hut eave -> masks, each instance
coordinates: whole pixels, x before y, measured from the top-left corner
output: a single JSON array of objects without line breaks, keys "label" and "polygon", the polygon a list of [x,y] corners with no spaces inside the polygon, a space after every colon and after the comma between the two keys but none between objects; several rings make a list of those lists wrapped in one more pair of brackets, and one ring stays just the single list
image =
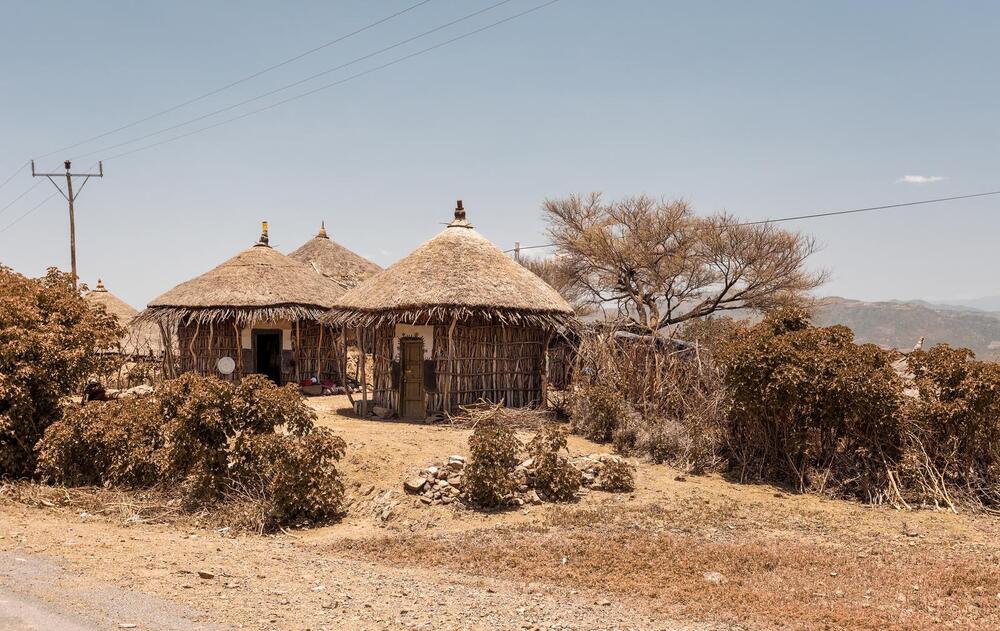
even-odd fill
[{"label": "hut eave", "polygon": [[327,313],[327,309],[319,306],[295,304],[278,304],[259,306],[218,306],[194,307],[159,305],[149,307],[135,317],[135,322],[157,322],[165,324],[185,324],[198,322],[204,324],[231,321],[240,326],[246,326],[263,321],[284,321],[319,320]]},{"label": "hut eave", "polygon": [[558,329],[575,326],[576,320],[572,313],[548,311],[531,311],[493,306],[443,305],[425,306],[414,306],[388,310],[382,309],[333,308],[322,318],[327,323],[348,327],[375,327],[386,324],[414,324],[427,321],[448,322],[453,320],[464,321],[479,319],[500,324],[514,326],[530,325]]}]

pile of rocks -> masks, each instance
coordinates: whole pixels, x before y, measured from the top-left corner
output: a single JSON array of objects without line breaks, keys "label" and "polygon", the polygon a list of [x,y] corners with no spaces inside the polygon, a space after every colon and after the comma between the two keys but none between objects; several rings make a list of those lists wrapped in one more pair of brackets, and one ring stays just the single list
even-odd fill
[{"label": "pile of rocks", "polygon": [[[403,485],[406,493],[419,496],[420,501],[428,505],[455,504],[462,507],[463,476],[466,459],[462,456],[455,455],[449,457],[447,462],[430,466],[404,481]],[[628,464],[622,457],[613,454],[603,453],[581,456],[570,459],[570,463],[581,475],[581,493],[586,493],[589,488],[605,491],[601,476],[608,462]],[[516,494],[510,501],[518,507],[527,504],[541,504],[546,499],[533,488],[536,468],[534,459],[528,458],[518,464],[513,473],[517,485]]]},{"label": "pile of rocks", "polygon": [[449,504],[459,502],[462,491],[462,480],[465,464],[465,457],[457,455],[449,456],[446,463],[429,466],[416,475],[404,481],[404,489],[407,493],[419,495],[422,502],[429,505]]}]

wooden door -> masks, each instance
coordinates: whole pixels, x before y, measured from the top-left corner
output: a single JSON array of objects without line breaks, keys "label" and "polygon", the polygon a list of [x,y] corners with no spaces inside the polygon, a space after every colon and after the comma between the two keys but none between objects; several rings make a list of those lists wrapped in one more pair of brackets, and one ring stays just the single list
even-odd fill
[{"label": "wooden door", "polygon": [[400,400],[400,414],[401,418],[420,419],[426,418],[426,411],[423,381],[423,342],[421,338],[401,338],[400,343],[401,367]]}]

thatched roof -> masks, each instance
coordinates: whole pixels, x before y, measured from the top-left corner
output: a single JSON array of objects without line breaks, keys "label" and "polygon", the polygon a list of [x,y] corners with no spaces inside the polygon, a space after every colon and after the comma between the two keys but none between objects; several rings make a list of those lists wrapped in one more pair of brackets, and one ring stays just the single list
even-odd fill
[{"label": "thatched roof", "polygon": [[531,323],[546,326],[561,326],[573,321],[574,311],[559,293],[533,273],[513,260],[475,230],[465,217],[465,213],[460,201],[454,219],[446,229],[388,268],[342,295],[329,315],[330,321],[353,326],[365,326],[386,322],[416,322],[427,317],[443,321],[479,317],[507,324]]},{"label": "thatched roof", "polygon": [[162,350],[162,342],[159,332],[155,326],[149,323],[139,323],[133,320],[139,312],[106,289],[101,279],[98,279],[96,287],[84,295],[84,299],[92,305],[103,307],[107,313],[115,317],[127,332],[121,341],[121,351],[130,354],[140,354],[145,355],[150,353],[159,354]]},{"label": "thatched roof", "polygon": [[271,248],[267,242],[266,227],[260,242],[238,254],[207,273],[179,285],[151,301],[145,311],[138,317],[142,320],[157,320],[171,322],[211,322],[234,319],[237,324],[244,325],[257,321],[319,319],[344,291],[342,287],[315,272],[312,267],[291,258]]},{"label": "thatched roof", "polygon": [[317,272],[330,279],[346,289],[351,288],[382,270],[380,266],[369,260],[364,258],[330,239],[326,232],[324,223],[318,234],[289,255],[292,258],[310,266]]}]

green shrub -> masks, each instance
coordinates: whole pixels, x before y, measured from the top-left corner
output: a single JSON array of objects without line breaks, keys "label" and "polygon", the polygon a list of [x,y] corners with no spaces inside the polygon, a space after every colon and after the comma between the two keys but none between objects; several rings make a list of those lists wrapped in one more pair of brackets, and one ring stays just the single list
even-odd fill
[{"label": "green shrub", "polygon": [[574,498],[581,485],[581,473],[559,453],[567,447],[566,433],[556,426],[545,426],[532,438],[527,447],[528,454],[533,460],[534,475],[533,484],[536,491],[545,499],[556,501],[567,501]]},{"label": "green shrub", "polygon": [[481,418],[469,439],[470,461],[465,468],[463,476],[463,490],[469,502],[476,506],[487,508],[502,506],[509,503],[517,489],[517,482],[514,472],[522,446],[511,428],[502,422],[499,413]]},{"label": "green shrub", "polygon": [[89,375],[106,370],[110,358],[95,351],[115,346],[123,333],[116,320],[102,309],[94,309],[73,287],[71,275],[52,269],[40,279],[30,279],[0,264],[0,477],[29,477],[35,470],[35,446],[50,425],[62,416],[61,398],[78,392]]}]

